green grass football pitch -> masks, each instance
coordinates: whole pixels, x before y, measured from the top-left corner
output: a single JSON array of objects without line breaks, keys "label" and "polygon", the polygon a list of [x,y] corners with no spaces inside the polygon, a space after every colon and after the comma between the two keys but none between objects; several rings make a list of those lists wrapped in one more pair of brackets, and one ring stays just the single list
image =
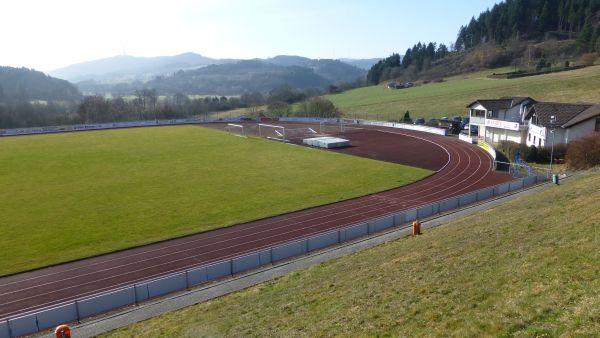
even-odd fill
[{"label": "green grass football pitch", "polygon": [[140,245],[351,198],[404,185],[423,178],[432,173],[425,170],[254,138],[240,138],[215,130],[193,126],[178,126],[0,138],[0,205],[2,217],[0,243],[0,275],[8,274]]}]

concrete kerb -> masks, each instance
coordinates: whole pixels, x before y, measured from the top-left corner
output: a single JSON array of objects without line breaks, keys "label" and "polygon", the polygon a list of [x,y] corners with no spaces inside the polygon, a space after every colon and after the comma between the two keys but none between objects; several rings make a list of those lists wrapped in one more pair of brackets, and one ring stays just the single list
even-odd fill
[{"label": "concrete kerb", "polygon": [[[380,233],[352,241],[343,242],[338,245],[286,260],[242,274],[237,275],[190,291],[181,292],[168,297],[148,302],[136,307],[131,307],[123,311],[104,317],[83,322],[73,327],[79,337],[89,337],[150,318],[171,311],[196,304],[265,282],[299,269],[357,252],[409,235],[411,231],[410,226],[405,226],[392,228]],[[510,193],[460,209],[451,211],[422,221],[422,229],[429,229],[446,223],[451,220],[467,216],[482,210],[490,209],[515,198],[543,190],[551,187],[551,183],[545,183],[522,190]]]}]

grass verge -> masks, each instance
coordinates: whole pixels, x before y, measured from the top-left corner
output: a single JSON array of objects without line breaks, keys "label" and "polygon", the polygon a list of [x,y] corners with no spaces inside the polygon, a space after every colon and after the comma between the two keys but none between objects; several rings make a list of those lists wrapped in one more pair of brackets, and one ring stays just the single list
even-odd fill
[{"label": "grass verge", "polygon": [[600,198],[600,174],[596,173],[575,179],[537,194],[518,199],[490,210],[466,217],[429,231],[417,238],[406,238],[390,242],[375,248],[311,267],[272,281],[208,302],[176,311],[109,333],[107,337],[157,337],[248,336],[450,336],[463,337],[496,336],[501,337],[600,336],[600,215],[597,202]]},{"label": "grass verge", "polygon": [[2,217],[0,243],[0,275],[7,274],[216,228],[363,195],[404,185],[429,175],[429,171],[254,138],[239,138],[220,131],[192,126],[180,126],[29,136],[0,139],[0,203]]},{"label": "grass verge", "polygon": [[539,101],[578,102],[584,101],[595,102],[599,100],[597,90],[600,86],[600,65],[572,71],[512,79],[488,79],[486,76],[495,70],[491,70],[448,78],[446,82],[429,84],[402,90],[391,90],[382,85],[356,89],[340,94],[326,96],[349,117],[366,118],[372,118],[382,120],[399,120],[408,109],[412,118],[421,117],[436,117],[460,115],[468,115],[466,106],[477,99],[490,98],[498,98],[504,96],[529,96]]}]

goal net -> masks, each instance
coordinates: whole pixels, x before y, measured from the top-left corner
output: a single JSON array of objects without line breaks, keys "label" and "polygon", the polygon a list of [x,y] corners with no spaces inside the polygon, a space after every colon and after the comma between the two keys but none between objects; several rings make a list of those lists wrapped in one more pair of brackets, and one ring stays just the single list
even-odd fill
[{"label": "goal net", "polygon": [[246,137],[246,134],[243,125],[229,123],[225,128],[229,133],[234,135],[242,137]]},{"label": "goal net", "polygon": [[285,128],[285,136],[290,140],[295,139],[293,140],[300,139],[301,139],[313,137],[318,134],[317,131],[312,128],[308,127],[298,127],[296,128]]},{"label": "goal net", "polygon": [[260,137],[282,141],[287,141],[286,136],[286,128],[282,126],[266,124],[258,124],[258,133]]}]

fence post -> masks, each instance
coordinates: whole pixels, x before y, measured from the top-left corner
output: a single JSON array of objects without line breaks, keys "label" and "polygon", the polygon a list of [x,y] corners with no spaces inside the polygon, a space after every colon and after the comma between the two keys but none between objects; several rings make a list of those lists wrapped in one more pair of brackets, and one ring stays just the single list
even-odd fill
[{"label": "fence post", "polygon": [[[81,320],[80,316],[79,305],[77,298],[75,301],[76,314],[77,318],[77,323],[80,324],[80,318]],[[136,298],[136,306],[137,304],[137,296]]]}]

